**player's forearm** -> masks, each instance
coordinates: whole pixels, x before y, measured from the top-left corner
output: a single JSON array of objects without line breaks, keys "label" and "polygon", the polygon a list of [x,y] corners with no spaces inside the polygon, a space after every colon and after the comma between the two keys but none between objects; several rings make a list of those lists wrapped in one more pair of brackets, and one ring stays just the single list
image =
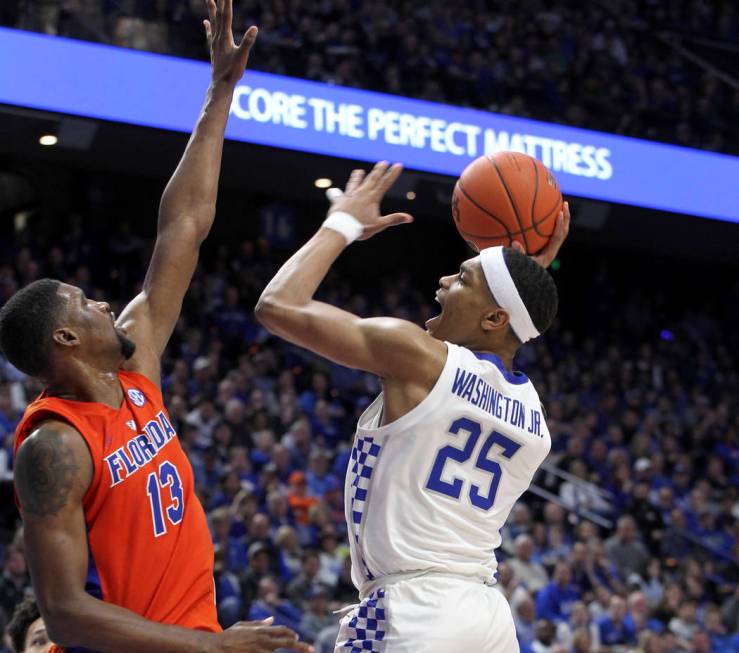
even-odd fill
[{"label": "player's forearm", "polygon": [[306,306],[311,300],[332,265],[346,246],[346,239],[337,232],[326,228],[322,228],[283,265],[264,290],[255,309],[256,316],[268,329],[278,325],[282,317],[291,310]]},{"label": "player's forearm", "polygon": [[81,647],[106,653],[163,653],[209,653],[215,650],[216,634],[156,623],[118,606],[98,600],[89,596],[85,596],[76,601],[69,601],[57,610],[43,609],[45,621],[52,640],[62,647]]},{"label": "player's forearm", "polygon": [[199,236],[204,239],[213,224],[220,172],[224,135],[234,88],[226,82],[214,82],[208,90],[205,103],[184,153],[162,196],[159,212],[159,231],[161,232],[184,218],[195,222]]}]

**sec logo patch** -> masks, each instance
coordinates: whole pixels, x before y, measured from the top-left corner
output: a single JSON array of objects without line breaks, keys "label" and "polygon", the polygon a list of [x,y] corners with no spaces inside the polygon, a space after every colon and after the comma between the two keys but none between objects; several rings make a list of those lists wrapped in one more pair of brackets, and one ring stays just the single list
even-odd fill
[{"label": "sec logo patch", "polygon": [[145,398],[143,393],[139,390],[134,388],[130,388],[127,392],[128,396],[131,401],[135,406],[139,407],[143,406],[145,402]]}]

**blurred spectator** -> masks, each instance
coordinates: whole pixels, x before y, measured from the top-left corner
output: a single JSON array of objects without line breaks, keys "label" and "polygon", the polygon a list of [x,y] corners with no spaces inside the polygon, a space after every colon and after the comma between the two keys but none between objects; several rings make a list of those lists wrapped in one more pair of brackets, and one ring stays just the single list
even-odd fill
[{"label": "blurred spectator", "polygon": [[569,617],[574,603],[580,598],[580,591],[571,584],[571,570],[569,564],[565,561],[559,561],[555,567],[552,580],[548,583],[538,592],[536,600],[536,609],[537,617],[554,622],[566,621]]},{"label": "blurred spectator", "polygon": [[633,573],[644,577],[649,559],[648,551],[638,539],[638,532],[633,517],[626,515],[619,518],[616,533],[605,542],[605,549],[609,559],[617,569],[623,581]]},{"label": "blurred spectator", "polygon": [[531,592],[536,592],[542,588],[548,581],[548,575],[543,566],[532,559],[534,552],[534,544],[532,539],[529,535],[521,533],[515,540],[515,557],[508,562],[516,578]]},{"label": "blurred spectator", "polygon": [[613,596],[610,602],[608,613],[596,621],[593,631],[596,635],[596,649],[606,652],[617,650],[637,643],[636,630],[630,622],[625,620],[626,614],[626,603],[621,597]]}]

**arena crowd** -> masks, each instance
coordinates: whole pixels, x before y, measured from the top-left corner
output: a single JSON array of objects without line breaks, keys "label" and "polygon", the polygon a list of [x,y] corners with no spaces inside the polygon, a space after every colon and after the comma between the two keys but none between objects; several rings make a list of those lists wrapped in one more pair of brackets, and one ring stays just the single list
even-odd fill
[{"label": "arena crowd", "polygon": [[[691,36],[729,44],[739,40],[739,9],[731,0],[619,0],[581,3],[574,0],[539,0],[449,3],[443,0],[323,0],[314,3],[301,0],[240,0],[234,3],[235,25],[258,24],[260,33],[250,68],[330,83],[437,101],[729,153],[739,153],[739,137],[735,117],[739,112],[739,90],[687,59],[666,42],[672,36]],[[4,0],[0,8],[0,24],[46,33],[193,58],[208,58],[201,20],[206,17],[204,0]]]},{"label": "arena crowd", "polygon": [[[687,306],[676,319],[661,323],[660,302],[597,271],[582,281],[589,308],[579,320],[562,317],[547,335],[521,350],[516,365],[532,378],[545,404],[554,443],[550,461],[569,474],[565,478],[542,472],[534,483],[552,494],[551,502],[528,492],[516,506],[503,533],[497,588],[510,600],[523,653],[727,653],[739,650],[739,434],[737,337],[730,327],[739,320],[737,295],[716,311]],[[169,411],[194,469],[199,495],[206,509],[216,550],[216,584],[221,624],[271,615],[315,644],[319,653],[333,650],[338,621],[331,611],[357,600],[351,581],[343,503],[343,484],[355,421],[381,387],[372,375],[338,367],[270,336],[253,320],[252,309],[260,292],[285,255],[263,239],[215,245],[198,270],[164,361],[163,389]],[[8,244],[0,271],[0,304],[24,283],[48,275],[81,286],[91,298],[116,300],[133,295],[144,268],[144,249],[136,238],[122,230],[105,251],[96,251],[80,220],[64,226],[65,237],[44,245],[25,232]],[[393,315],[422,322],[436,310],[402,273],[389,281],[358,282],[335,276],[322,291],[326,299],[364,315]],[[3,361],[0,368],[0,472],[7,486],[12,476],[11,448],[15,423],[39,388]],[[8,530],[1,548],[0,625],[4,626],[30,588],[20,530]]]}]

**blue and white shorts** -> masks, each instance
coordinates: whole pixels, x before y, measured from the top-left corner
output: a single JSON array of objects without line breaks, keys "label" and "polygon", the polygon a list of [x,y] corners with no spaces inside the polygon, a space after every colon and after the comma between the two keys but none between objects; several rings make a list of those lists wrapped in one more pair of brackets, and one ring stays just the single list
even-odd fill
[{"label": "blue and white shorts", "polygon": [[477,580],[447,575],[428,574],[423,576],[401,580],[377,587],[342,619],[334,653],[520,653],[510,607],[501,592]]}]

